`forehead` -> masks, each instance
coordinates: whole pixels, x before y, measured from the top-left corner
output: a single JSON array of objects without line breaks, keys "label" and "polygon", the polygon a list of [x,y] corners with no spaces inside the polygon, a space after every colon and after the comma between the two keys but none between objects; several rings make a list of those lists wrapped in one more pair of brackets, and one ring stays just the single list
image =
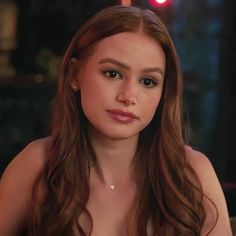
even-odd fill
[{"label": "forehead", "polygon": [[98,42],[95,46],[92,55],[87,60],[95,61],[99,60],[105,57],[111,57],[120,60],[129,64],[136,64],[134,63],[141,64],[146,64],[150,66],[150,62],[153,65],[157,65],[164,67],[165,63],[165,55],[163,50],[161,46],[157,41],[141,32],[132,33],[128,32],[123,32],[125,33],[120,33],[106,38]]}]

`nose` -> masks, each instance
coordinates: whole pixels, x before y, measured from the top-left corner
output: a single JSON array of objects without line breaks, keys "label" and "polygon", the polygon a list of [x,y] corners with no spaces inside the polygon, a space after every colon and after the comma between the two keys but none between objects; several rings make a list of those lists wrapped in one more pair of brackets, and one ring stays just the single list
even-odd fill
[{"label": "nose", "polygon": [[126,106],[135,105],[136,105],[137,101],[137,91],[138,93],[137,85],[136,85],[132,83],[128,83],[130,84],[125,83],[120,89],[117,94],[116,99],[119,102]]}]

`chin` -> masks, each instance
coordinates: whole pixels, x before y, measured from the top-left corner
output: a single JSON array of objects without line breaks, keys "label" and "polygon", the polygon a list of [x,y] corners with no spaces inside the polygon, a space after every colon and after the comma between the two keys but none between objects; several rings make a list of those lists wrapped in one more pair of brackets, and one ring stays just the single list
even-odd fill
[{"label": "chin", "polygon": [[91,134],[99,137],[99,139],[103,139],[119,140],[123,140],[137,137],[139,134],[140,130],[136,128],[126,127],[107,126],[101,126],[97,128],[93,128],[96,126],[92,126],[90,130],[93,133]]},{"label": "chin", "polygon": [[105,137],[109,138],[113,140],[122,140],[134,138],[138,136],[139,132],[124,132],[121,130],[120,130],[116,132],[114,132],[114,130],[110,132],[102,135],[107,136]]},{"label": "chin", "polygon": [[123,135],[115,135],[108,137],[112,140],[118,140],[116,141],[121,140],[127,140],[135,137],[138,135],[128,135],[130,136],[126,135],[127,136]]}]

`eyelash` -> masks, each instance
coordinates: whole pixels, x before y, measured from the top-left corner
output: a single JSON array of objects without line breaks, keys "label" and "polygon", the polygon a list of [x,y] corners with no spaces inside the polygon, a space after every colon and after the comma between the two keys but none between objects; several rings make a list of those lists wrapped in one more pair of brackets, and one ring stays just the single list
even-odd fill
[{"label": "eyelash", "polygon": [[[122,74],[115,70],[105,70],[101,72],[103,73],[102,74],[106,77],[112,80],[121,79],[123,78]],[[116,73],[116,75],[119,75],[119,78],[112,77],[111,74],[112,73]]]},{"label": "eyelash", "polygon": [[[138,81],[146,88],[152,88],[158,85],[158,80],[154,78],[150,77],[145,77],[143,78],[142,78]],[[113,80],[122,79],[123,77],[123,75],[119,72],[115,70],[103,70],[101,71],[104,76],[109,79]],[[144,85],[144,81],[147,80],[150,82],[151,82],[151,86],[148,86]],[[114,77],[112,77],[111,74],[114,73],[117,75]],[[118,74],[118,79],[117,77]]]},{"label": "eyelash", "polygon": [[[140,82],[143,82],[144,87],[147,88],[152,88],[158,85],[158,83],[156,79],[152,78],[149,78],[148,77],[140,79]],[[151,82],[152,85],[150,86],[145,86],[144,83],[145,80],[149,80],[147,81]]]}]

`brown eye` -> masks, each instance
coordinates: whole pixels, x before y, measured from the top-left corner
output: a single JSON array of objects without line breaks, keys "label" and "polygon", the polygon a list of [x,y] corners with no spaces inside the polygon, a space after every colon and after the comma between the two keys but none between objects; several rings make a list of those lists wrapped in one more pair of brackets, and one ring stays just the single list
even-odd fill
[{"label": "brown eye", "polygon": [[149,88],[155,87],[157,84],[157,83],[154,79],[150,78],[144,78],[140,80],[140,82],[144,87]]},{"label": "brown eye", "polygon": [[117,79],[121,79],[122,77],[120,73],[114,70],[106,70],[108,71],[103,71],[103,73],[107,78],[114,79],[114,80]]}]

